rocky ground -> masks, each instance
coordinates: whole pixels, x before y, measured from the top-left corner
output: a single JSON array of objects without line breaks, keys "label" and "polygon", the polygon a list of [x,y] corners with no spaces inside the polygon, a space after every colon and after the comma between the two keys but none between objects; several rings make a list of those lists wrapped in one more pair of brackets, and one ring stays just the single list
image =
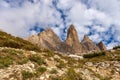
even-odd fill
[{"label": "rocky ground", "polygon": [[80,56],[64,54],[57,53],[47,50],[45,50],[41,52],[28,51],[20,49],[9,48],[1,47],[0,50],[0,80],[120,80],[120,51],[118,50],[106,51],[104,55],[91,58],[83,58],[83,56]]}]

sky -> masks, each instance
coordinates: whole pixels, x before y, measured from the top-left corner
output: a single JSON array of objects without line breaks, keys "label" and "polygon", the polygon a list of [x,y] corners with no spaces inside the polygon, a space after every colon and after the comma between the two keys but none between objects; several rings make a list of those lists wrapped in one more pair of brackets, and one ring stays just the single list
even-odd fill
[{"label": "sky", "polygon": [[77,30],[80,41],[82,40],[84,35],[86,34],[96,43],[103,41],[106,45],[108,49],[110,49],[114,46],[120,45],[120,0],[0,0],[0,29],[11,34],[15,36],[20,36],[18,37],[26,38],[29,36],[40,32],[43,31],[48,28],[52,28],[56,34],[60,37],[60,39],[64,41],[66,38],[67,29],[68,29],[71,24],[73,24]]}]

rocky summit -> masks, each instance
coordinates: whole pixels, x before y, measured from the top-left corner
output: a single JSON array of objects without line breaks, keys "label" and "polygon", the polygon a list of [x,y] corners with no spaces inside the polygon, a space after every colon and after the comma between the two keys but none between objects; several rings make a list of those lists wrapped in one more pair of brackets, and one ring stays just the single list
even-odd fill
[{"label": "rocky summit", "polygon": [[59,52],[65,53],[76,54],[81,55],[83,53],[87,53],[93,51],[97,51],[106,50],[106,48],[104,44],[102,43],[97,44],[97,45],[86,35],[85,35],[83,40],[80,42],[79,39],[78,34],[74,26],[75,25],[70,25],[70,26],[67,32],[67,37],[65,41],[63,42],[60,40],[58,36],[54,33],[52,29],[48,29],[42,32],[37,35],[36,34],[29,37],[27,40],[31,42],[36,45],[40,46],[40,47],[52,50]]},{"label": "rocky summit", "polygon": [[85,52],[94,51],[99,51],[100,50],[92,40],[86,35],[84,35],[84,38],[81,43],[82,43],[83,47],[84,45]]},{"label": "rocky summit", "polygon": [[100,50],[107,50],[107,49],[102,41],[98,43],[97,46],[98,46]]},{"label": "rocky summit", "polygon": [[71,47],[72,47],[72,48],[75,52],[76,53],[80,53],[84,52],[83,46],[82,45],[79,40],[77,32],[74,26],[72,25],[71,25],[67,32],[67,40],[66,38],[65,43]]}]

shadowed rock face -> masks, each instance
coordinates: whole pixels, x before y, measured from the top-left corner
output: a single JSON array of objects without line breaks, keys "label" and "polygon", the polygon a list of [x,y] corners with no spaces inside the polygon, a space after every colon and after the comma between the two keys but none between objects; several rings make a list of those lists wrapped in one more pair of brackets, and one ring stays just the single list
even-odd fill
[{"label": "shadowed rock face", "polygon": [[77,32],[74,26],[72,25],[71,25],[67,32],[67,39],[65,41],[66,44],[73,48],[74,51],[75,49],[75,53],[80,53],[84,52],[83,48],[79,40]]},{"label": "shadowed rock face", "polygon": [[102,41],[98,43],[97,46],[98,46],[100,50],[107,50],[106,47]]},{"label": "shadowed rock face", "polygon": [[84,39],[81,41],[83,42],[81,42],[85,49],[85,52],[94,51],[99,51],[99,49],[93,41],[86,35],[84,35]]},{"label": "shadowed rock face", "polygon": [[28,41],[32,42],[32,43],[37,45],[43,48],[45,48],[60,52],[66,53],[79,54],[91,51],[96,51],[105,50],[106,48],[103,43],[99,43],[97,47],[95,43],[94,45],[94,42],[90,39],[89,38],[87,35],[85,35],[83,40],[82,41],[81,43],[79,40],[78,35],[76,30],[74,26],[72,25],[71,25],[68,30],[67,33],[67,37],[65,41],[66,42],[62,42],[59,38],[53,31],[52,29],[48,29],[42,32],[37,35],[33,35],[28,38]]}]

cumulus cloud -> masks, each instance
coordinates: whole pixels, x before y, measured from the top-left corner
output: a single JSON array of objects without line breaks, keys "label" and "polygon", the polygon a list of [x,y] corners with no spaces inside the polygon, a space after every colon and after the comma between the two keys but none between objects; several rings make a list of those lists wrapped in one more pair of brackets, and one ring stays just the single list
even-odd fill
[{"label": "cumulus cloud", "polygon": [[80,40],[82,40],[84,34],[88,34],[92,40],[97,43],[100,41],[104,41],[104,42],[108,48],[111,48],[116,45],[120,44],[120,19],[120,14],[119,16],[120,10],[120,1],[118,0],[72,0],[0,0],[0,29],[1,29],[16,36],[19,36],[24,38],[27,37],[32,34],[35,34],[41,31],[41,29],[43,30],[51,27],[60,38],[64,40],[66,37],[66,31],[71,24],[74,24],[76,29],[77,29]]}]

